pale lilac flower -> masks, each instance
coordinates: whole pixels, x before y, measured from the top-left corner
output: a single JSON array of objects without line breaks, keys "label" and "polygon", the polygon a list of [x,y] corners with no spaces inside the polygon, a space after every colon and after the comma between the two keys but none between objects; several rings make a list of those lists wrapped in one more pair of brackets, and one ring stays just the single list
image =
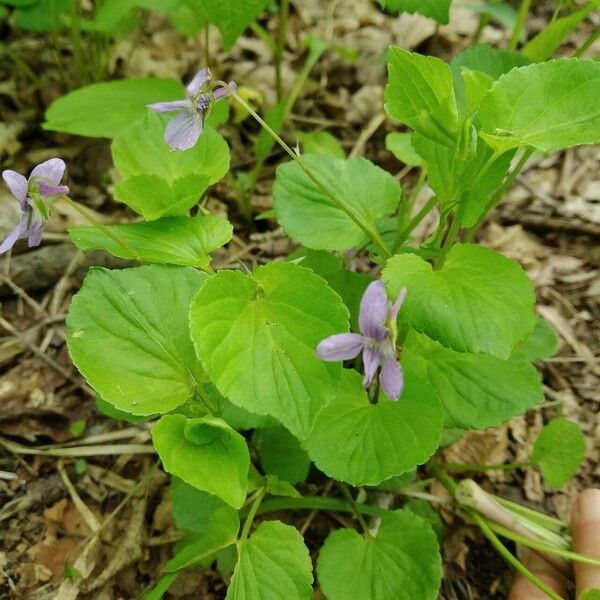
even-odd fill
[{"label": "pale lilac flower", "polygon": [[[165,140],[170,147],[175,150],[185,150],[194,146],[202,133],[204,128],[204,119],[213,102],[223,99],[229,94],[227,88],[220,86],[211,91],[206,87],[212,76],[209,68],[204,68],[198,72],[187,86],[187,98],[183,100],[157,103],[146,105],[157,113],[176,112],[180,113],[168,122],[165,132]],[[237,85],[230,81],[229,86],[235,90]]]},{"label": "pale lilac flower", "polygon": [[21,211],[20,221],[0,246],[0,254],[9,250],[20,239],[27,238],[29,247],[38,246],[41,242],[43,229],[49,216],[50,202],[58,196],[69,194],[69,187],[60,184],[66,167],[63,159],[53,158],[34,167],[28,179],[14,170],[4,170],[2,176],[14,197],[19,203]]},{"label": "pale lilac flower", "polygon": [[383,282],[374,280],[366,289],[361,301],[359,317],[359,327],[362,334],[348,333],[336,334],[321,341],[317,348],[317,354],[322,360],[333,361],[354,359],[362,350],[364,369],[363,387],[367,388],[374,379],[377,370],[381,365],[380,383],[387,396],[396,401],[401,395],[404,382],[403,371],[396,357],[396,340],[397,336],[396,319],[407,292],[406,288],[402,289],[393,305],[388,299]]}]

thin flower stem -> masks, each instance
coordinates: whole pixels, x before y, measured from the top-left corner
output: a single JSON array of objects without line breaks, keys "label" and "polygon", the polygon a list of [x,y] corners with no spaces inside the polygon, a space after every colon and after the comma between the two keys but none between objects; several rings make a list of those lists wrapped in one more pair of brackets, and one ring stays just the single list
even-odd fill
[{"label": "thin flower stem", "polygon": [[[565,600],[554,592],[547,586],[533,573],[522,564],[504,545],[499,539],[483,517],[474,510],[468,507],[464,507],[465,513],[472,518],[479,527],[484,535],[492,545],[511,566],[530,581],[537,587],[549,596],[553,600]],[[453,497],[458,487],[454,480],[442,470],[440,469],[440,465],[433,465],[430,469],[431,473],[447,488]]]},{"label": "thin flower stem", "polygon": [[517,533],[501,525],[488,520],[487,523],[494,532],[506,538],[533,549],[544,553],[553,554],[568,560],[600,567],[600,559],[595,558],[553,546],[530,538]]},{"label": "thin flower stem", "polygon": [[600,27],[597,27],[590,35],[587,39],[576,52],[575,55],[579,59],[592,45],[600,36]]},{"label": "thin flower stem", "polygon": [[320,496],[305,496],[301,498],[274,498],[266,500],[261,504],[256,513],[257,515],[284,510],[321,510],[337,512],[353,513],[356,508],[362,515],[372,516],[383,516],[391,511],[380,507],[355,502],[354,508],[345,500],[339,498],[335,498]]},{"label": "thin flower stem", "polygon": [[60,197],[66,201],[69,205],[85,218],[89,222],[122,248],[128,253],[137,261],[141,263],[144,262],[138,254],[127,242],[111,232],[110,229],[101,223],[96,219],[87,211],[81,207],[78,203],[74,202],[70,197],[64,195]]},{"label": "thin flower stem", "polygon": [[521,0],[517,18],[508,47],[508,50],[515,51],[519,43],[520,39],[529,11],[531,0]]},{"label": "thin flower stem", "polygon": [[282,58],[287,36],[287,28],[289,13],[289,0],[281,0],[279,11],[279,20],[277,44],[274,59],[275,57],[275,66],[276,84],[277,98],[279,102],[283,97],[283,91],[281,69]]},{"label": "thin flower stem", "polygon": [[533,584],[546,594],[553,600],[564,600],[564,598],[556,593],[551,589],[533,573],[522,563],[507,549],[484,519],[475,511],[471,509],[467,509],[468,514],[474,520],[490,543],[513,568],[526,578]]},{"label": "thin flower stem", "polygon": [[249,535],[252,524],[257,512],[266,492],[266,489],[261,489],[257,494],[255,499],[251,506],[247,516],[239,539],[239,543],[242,544],[246,541]]},{"label": "thin flower stem", "polygon": [[257,120],[257,121],[277,142],[299,166],[311,181],[341,209],[355,224],[361,228],[379,250],[384,258],[388,258],[392,255],[384,240],[371,224],[365,223],[352,206],[325,186],[306,164],[286,143],[256,112],[250,105],[246,102],[225,82],[217,82],[227,89],[232,97]]},{"label": "thin flower stem", "polygon": [[348,486],[344,482],[339,482],[338,486],[350,505],[354,514],[365,534],[370,537],[371,535],[369,528],[362,514],[358,508],[350,490]]},{"label": "thin flower stem", "polygon": [[437,196],[432,196],[427,202],[409,222],[400,234],[400,235],[396,244],[396,248],[402,246],[412,232],[424,219],[433,209],[438,204],[438,200]]}]

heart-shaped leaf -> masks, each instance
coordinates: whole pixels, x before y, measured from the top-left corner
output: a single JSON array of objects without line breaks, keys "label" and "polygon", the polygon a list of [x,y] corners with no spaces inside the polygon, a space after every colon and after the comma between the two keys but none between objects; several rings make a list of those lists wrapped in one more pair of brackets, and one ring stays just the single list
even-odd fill
[{"label": "heart-shaped leaf", "polygon": [[251,277],[234,271],[221,271],[209,280],[194,300],[190,313],[191,333],[197,353],[212,381],[223,395],[235,404],[255,414],[273,416],[301,439],[308,433],[318,412],[334,397],[340,376],[340,364],[320,361],[314,352],[319,342],[330,335],[348,330],[348,313],[337,294],[328,287],[324,280],[308,270],[294,264],[271,263],[256,269]]},{"label": "heart-shaped leaf", "polygon": [[541,468],[544,479],[548,486],[555,488],[561,488],[574,476],[581,464],[585,453],[585,441],[582,433],[577,424],[564,418],[556,418],[546,425],[535,442],[530,461]]},{"label": "heart-shaped leaf", "polygon": [[469,244],[457,244],[450,251],[442,268],[434,271],[430,264],[414,254],[396,255],[389,260],[383,272],[383,277],[393,298],[405,286],[408,291],[400,315],[400,322],[438,341],[447,347],[463,352],[483,352],[507,359],[512,352],[533,330],[536,318],[533,309],[535,299],[533,286],[524,271],[516,262],[486,248]]},{"label": "heart-shaped leaf", "polygon": [[382,517],[380,527],[375,535],[361,535],[353,529],[340,529],[328,537],[319,554],[317,566],[317,573],[321,588],[328,600],[417,600],[436,600],[442,575],[440,555],[435,533],[427,522],[410,511],[393,511]]},{"label": "heart-shaped leaf", "polygon": [[276,521],[262,522],[254,533],[240,547],[238,559],[226,598],[228,600],[309,600],[312,596],[312,565],[309,553],[297,528]]},{"label": "heart-shaped leaf", "polygon": [[198,489],[214,495],[235,508],[241,508],[246,498],[249,465],[250,461],[248,448],[244,438],[228,426],[223,420],[212,417],[189,419],[180,414],[164,415],[152,429],[152,438],[165,470]]},{"label": "heart-shaped leaf", "polygon": [[600,81],[600,62],[575,58],[564,58],[514,69],[499,79],[484,99],[479,109],[482,136],[491,146],[500,151],[521,146],[530,146],[544,152],[550,152],[584,144],[595,144],[600,142],[600,112],[597,108],[597,98]]},{"label": "heart-shaped leaf", "polygon": [[[147,112],[146,105],[154,102],[176,100],[185,96],[184,86],[179,82],[171,79],[145,78],[147,79],[129,79],[91,84],[62,96],[52,103],[46,112],[45,117],[44,129],[93,137],[102,137],[113,138]],[[138,152],[143,152],[143,145],[138,148]]]},{"label": "heart-shaped leaf", "polygon": [[407,335],[403,347],[402,362],[407,380],[414,374],[425,378],[438,392],[446,417],[445,426],[468,429],[480,429],[497,426],[515,416],[522,414],[527,410],[543,401],[543,392],[538,371],[521,355],[515,355],[506,361],[483,353],[462,353],[447,348],[423,335],[412,331]]},{"label": "heart-shaped leaf", "polygon": [[381,392],[378,404],[370,403],[358,372],[345,369],[337,397],[318,414],[314,428],[303,444],[317,467],[331,477],[355,485],[374,485],[422,464],[432,455],[438,446],[441,434],[443,415],[436,391],[416,375],[406,379],[404,391],[398,401],[390,401]]},{"label": "heart-shaped leaf", "polygon": [[[278,221],[289,236],[299,241],[307,247],[317,250],[343,250],[361,244],[365,238],[364,230],[308,177],[298,164],[292,161],[278,167],[273,191],[274,205]],[[304,155],[302,159],[314,174],[329,190],[345,201],[358,219],[374,227],[377,219],[388,215],[394,211],[401,198],[401,189],[397,179],[362,157],[345,160],[323,155]]]},{"label": "heart-shaped leaf", "polygon": [[101,395],[103,400],[125,412],[136,415],[153,415],[168,412],[193,397],[195,384],[202,379],[202,373],[191,342],[185,310],[206,279],[206,275],[188,267],[153,265],[129,269],[112,271],[102,268],[92,268],[85,279],[82,288],[73,298],[67,319],[69,352],[74,363],[87,380]]}]

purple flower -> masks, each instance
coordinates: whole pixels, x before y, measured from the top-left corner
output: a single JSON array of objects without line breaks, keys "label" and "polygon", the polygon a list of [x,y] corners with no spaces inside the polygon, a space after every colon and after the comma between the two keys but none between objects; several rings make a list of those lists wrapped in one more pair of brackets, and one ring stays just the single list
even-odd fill
[{"label": "purple flower", "polygon": [[[204,128],[204,120],[207,112],[214,102],[227,97],[228,91],[225,87],[221,86],[211,91],[205,86],[210,80],[212,75],[207,67],[198,72],[187,86],[187,98],[183,100],[167,102],[162,102],[146,105],[157,113],[176,112],[180,113],[168,122],[165,133],[165,140],[170,147],[175,150],[185,150],[194,146],[202,133]],[[237,85],[230,81],[229,86],[235,90]]]},{"label": "purple flower", "polygon": [[69,187],[60,184],[66,167],[63,159],[53,158],[34,167],[28,179],[14,170],[4,170],[2,176],[14,197],[19,203],[21,211],[20,221],[0,246],[0,254],[9,250],[19,239],[28,238],[29,247],[38,246],[41,241],[43,228],[49,216],[50,202],[58,196],[69,194]]},{"label": "purple flower", "polygon": [[388,299],[383,282],[374,280],[366,289],[361,301],[359,317],[359,327],[362,334],[346,333],[333,335],[321,341],[317,348],[317,355],[323,360],[331,361],[348,360],[356,357],[362,350],[364,367],[363,387],[367,388],[373,380],[379,366],[381,365],[380,382],[383,389],[390,399],[397,400],[402,392],[404,380],[402,369],[396,357],[396,340],[397,336],[396,319],[407,292],[406,288],[402,289],[393,305]]}]

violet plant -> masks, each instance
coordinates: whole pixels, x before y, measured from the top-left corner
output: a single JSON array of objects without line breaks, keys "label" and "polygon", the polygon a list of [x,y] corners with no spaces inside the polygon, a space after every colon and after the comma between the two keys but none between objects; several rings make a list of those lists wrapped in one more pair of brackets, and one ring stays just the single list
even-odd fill
[{"label": "violet plant", "polygon": [[[93,267],[68,311],[68,348],[74,363],[98,394],[98,406],[117,418],[153,420],[152,439],[164,470],[171,474],[174,519],[184,535],[147,598],[158,599],[183,570],[216,564],[229,583],[227,599],[312,598],[314,578],[309,551],[296,527],[267,518],[256,527],[257,516],[284,510],[342,511],[354,515],[357,527],[334,530],[317,553],[316,580],[327,600],[436,599],[442,575],[439,547],[440,517],[427,503],[404,500],[439,480],[505,558],[553,598],[559,597],[520,563],[498,536],[574,561],[599,562],[571,552],[565,523],[484,493],[467,480],[457,484],[450,473],[486,470],[500,465],[454,465],[441,462],[438,449],[470,430],[497,426],[543,401],[541,381],[533,362],[554,354],[555,341],[547,325],[534,314],[535,290],[522,268],[513,260],[475,243],[477,230],[532,155],[600,141],[600,121],[595,105],[600,64],[575,58],[542,62],[518,53],[476,46],[448,63],[390,47],[385,105],[388,115],[409,130],[392,134],[387,143],[396,155],[419,170],[417,189],[407,196],[396,178],[366,159],[296,152],[238,94],[234,83],[210,82],[203,69],[186,90],[173,81],[111,82],[72,93],[47,111],[48,128],[112,138],[112,158],[120,176],[114,195],[142,218],[133,224],[70,228],[70,237],[80,249],[101,249],[140,264],[120,271]],[[278,167],[272,196],[277,223],[302,246],[286,260],[244,270],[217,268],[210,255],[233,239],[233,226],[225,219],[210,213],[204,199],[208,188],[230,173],[228,144],[217,131],[224,94],[247,110],[292,159]],[[539,468],[548,486],[561,487],[576,471],[584,454],[582,435],[573,423],[557,417],[542,432],[529,461],[501,468]],[[87,98],[110,106],[126,87],[134,100],[99,124],[67,110]],[[24,195],[24,179],[7,178],[24,211],[52,198],[33,175]],[[424,240],[415,235],[418,225],[431,212],[439,218],[435,231]],[[378,277],[351,269],[353,256],[367,254]],[[377,505],[375,493],[398,491],[390,510]],[[434,194],[418,206],[418,189],[426,183]],[[300,494],[312,468],[316,493]],[[25,222],[40,229],[37,212]],[[15,231],[30,236],[20,223]]]}]

